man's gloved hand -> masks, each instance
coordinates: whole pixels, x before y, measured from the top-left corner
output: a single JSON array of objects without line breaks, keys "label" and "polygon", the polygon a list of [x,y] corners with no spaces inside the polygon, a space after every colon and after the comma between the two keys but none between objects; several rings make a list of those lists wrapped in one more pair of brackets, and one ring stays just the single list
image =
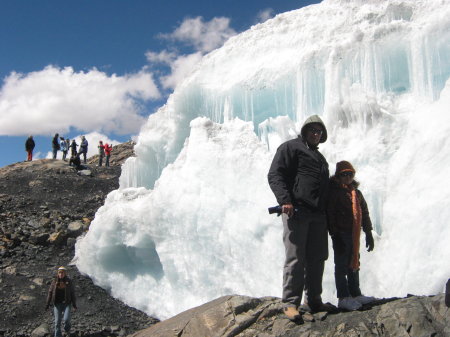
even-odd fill
[{"label": "man's gloved hand", "polygon": [[345,244],[342,238],[339,234],[334,234],[330,237],[332,238],[333,249],[336,253],[341,254],[343,254],[345,251]]},{"label": "man's gloved hand", "polygon": [[282,213],[285,213],[289,216],[287,217],[292,217],[294,213],[294,206],[290,203],[286,203],[288,204],[284,204],[280,207],[282,207]]},{"label": "man's gloved hand", "polygon": [[365,236],[366,243],[366,247],[368,252],[373,251],[374,247],[374,241],[373,236],[371,231],[367,231],[366,233],[365,231],[366,237]]}]

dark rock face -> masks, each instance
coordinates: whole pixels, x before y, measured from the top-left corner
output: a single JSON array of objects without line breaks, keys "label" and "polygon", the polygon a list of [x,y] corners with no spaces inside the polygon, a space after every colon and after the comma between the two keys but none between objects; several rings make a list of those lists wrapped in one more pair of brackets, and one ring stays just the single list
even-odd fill
[{"label": "dark rock face", "polygon": [[[0,336],[19,336],[44,335],[47,326],[53,334],[53,317],[52,310],[45,311],[45,305],[48,288],[58,266],[63,265],[68,266],[73,257],[76,238],[87,230],[98,208],[103,205],[106,195],[111,191],[118,188],[118,180],[120,173],[120,166],[126,158],[133,153],[133,143],[126,143],[115,147],[111,159],[111,166],[107,168],[88,164],[92,176],[81,176],[65,161],[48,159],[17,163],[0,169]],[[124,335],[152,325],[156,320],[139,311],[129,307],[112,297],[104,290],[94,285],[88,277],[81,275],[74,266],[69,266],[68,275],[74,280],[78,297],[78,312],[72,312],[72,330],[76,336],[113,336]]]},{"label": "dark rock face", "polygon": [[360,311],[348,313],[342,312],[333,314],[321,313],[304,313],[305,323],[301,325],[297,325],[284,317],[282,313],[282,304],[279,298],[253,298],[241,296],[225,296],[203,305],[189,310],[132,335],[134,337],[167,337],[171,336],[186,337],[229,337],[233,336],[246,337],[306,337],[319,336],[323,337],[362,336],[422,337],[427,336],[441,337],[450,336],[450,312],[446,307],[444,301],[444,294],[430,297],[412,297],[401,299],[384,299],[364,308]]}]

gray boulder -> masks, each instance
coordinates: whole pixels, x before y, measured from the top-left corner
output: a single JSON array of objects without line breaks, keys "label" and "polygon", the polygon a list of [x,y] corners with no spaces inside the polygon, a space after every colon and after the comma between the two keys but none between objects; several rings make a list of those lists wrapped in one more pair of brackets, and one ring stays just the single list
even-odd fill
[{"label": "gray boulder", "polygon": [[34,232],[33,232],[29,239],[30,241],[31,242],[35,244],[44,245],[46,244],[48,239],[49,239],[49,235],[48,233]]},{"label": "gray boulder", "polygon": [[91,170],[85,169],[83,170],[81,170],[77,172],[78,175],[83,176],[92,176],[92,174]]},{"label": "gray boulder", "polygon": [[213,301],[187,311],[132,335],[134,337],[143,337],[150,336],[154,337],[177,336],[235,336],[258,321],[258,319],[272,316],[281,309],[281,303],[279,299],[271,298],[262,298],[260,299],[242,296],[223,296]]},{"label": "gray boulder", "polygon": [[44,323],[42,324],[32,332],[31,337],[41,337],[50,336],[50,329],[48,325],[49,324]]},{"label": "gray boulder", "polygon": [[76,221],[72,222],[68,225],[67,230],[69,237],[73,237],[74,238],[78,236],[83,232],[84,228],[84,223],[81,221]]}]

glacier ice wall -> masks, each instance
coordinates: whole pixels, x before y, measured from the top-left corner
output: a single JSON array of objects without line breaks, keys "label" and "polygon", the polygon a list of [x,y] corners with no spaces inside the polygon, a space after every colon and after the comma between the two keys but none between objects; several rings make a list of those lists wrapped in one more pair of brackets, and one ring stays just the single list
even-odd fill
[{"label": "glacier ice wall", "polygon": [[[280,296],[283,255],[280,219],[267,214],[266,208],[276,202],[266,182],[266,174],[275,150],[280,143],[296,136],[304,119],[311,114],[320,114],[329,128],[329,140],[321,148],[333,172],[335,162],[346,159],[353,162],[377,232],[376,250],[372,253],[362,252],[362,291],[377,296],[402,296],[408,293],[429,294],[439,292],[450,275],[450,247],[446,242],[450,236],[448,179],[445,168],[450,164],[450,113],[450,6],[446,0],[391,1],[327,0],[322,3],[279,15],[232,38],[221,48],[209,53],[142,128],[136,148],[137,157],[125,162],[120,180],[120,189],[111,193],[95,218],[87,235],[77,242],[75,259],[78,267],[115,296],[157,317],[164,318],[224,294],[237,293],[255,296]],[[324,280],[324,300],[335,301],[332,257],[327,263]]]}]

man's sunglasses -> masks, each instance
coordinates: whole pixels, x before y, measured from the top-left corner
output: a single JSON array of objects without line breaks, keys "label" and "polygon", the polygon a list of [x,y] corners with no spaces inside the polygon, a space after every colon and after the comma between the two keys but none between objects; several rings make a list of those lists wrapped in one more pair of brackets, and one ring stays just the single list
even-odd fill
[{"label": "man's sunglasses", "polygon": [[312,127],[308,129],[311,133],[320,135],[324,132],[323,131],[322,129],[317,129],[313,127]]},{"label": "man's sunglasses", "polygon": [[350,171],[346,171],[338,174],[340,175],[338,176],[345,177],[353,177],[354,175],[354,173]]}]

